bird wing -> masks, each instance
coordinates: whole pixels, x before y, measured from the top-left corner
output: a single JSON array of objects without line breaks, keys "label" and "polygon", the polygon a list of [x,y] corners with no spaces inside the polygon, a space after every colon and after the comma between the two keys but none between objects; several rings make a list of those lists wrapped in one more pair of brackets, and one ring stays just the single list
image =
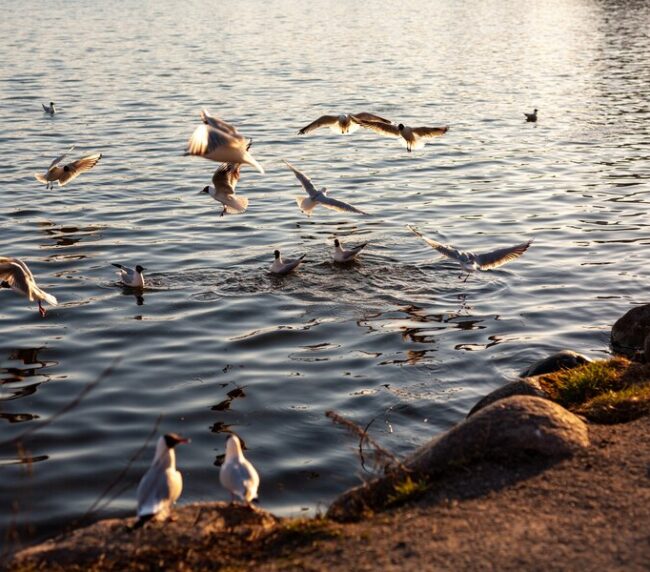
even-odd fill
[{"label": "bird wing", "polygon": [[76,147],[73,144],[68,150],[56,158],[52,161],[48,168],[48,170],[57,165]]},{"label": "bird wing", "polygon": [[200,114],[203,123],[217,129],[224,131],[233,135],[238,136],[239,134],[236,128],[230,124],[219,118],[211,115],[209,113],[206,109],[203,109]]},{"label": "bird wing", "polygon": [[142,478],[138,486],[137,493],[137,516],[155,515],[169,505],[170,499],[170,484],[165,470],[159,464],[153,464],[148,470]]},{"label": "bird wing", "polygon": [[427,237],[420,232],[412,226],[407,227],[415,234],[422,239],[430,246],[445,256],[450,258],[457,259],[460,257],[460,251],[452,246],[443,244],[436,241]]},{"label": "bird wing", "polygon": [[400,132],[398,126],[394,125],[390,123],[386,123],[382,121],[360,120],[360,124],[361,126],[372,130],[380,134],[390,136],[399,136]]},{"label": "bird wing", "polygon": [[0,281],[4,281],[8,283],[10,287],[14,288],[30,298],[31,301],[30,290],[29,277],[32,273],[27,274],[20,262],[15,259],[5,258],[7,259],[0,259]]},{"label": "bird wing", "polygon": [[298,131],[299,134],[303,135],[322,127],[326,127],[334,124],[338,122],[338,116],[330,115],[323,115]]},{"label": "bird wing", "polygon": [[239,174],[240,164],[236,163],[223,163],[215,171],[212,178],[212,183],[216,190],[228,194],[234,194],[236,185],[239,179]]},{"label": "bird wing", "polygon": [[346,260],[353,258],[362,250],[367,246],[367,243],[362,243],[364,244],[359,245],[348,250],[344,255]]},{"label": "bird wing", "polygon": [[482,270],[499,267],[521,256],[528,249],[532,242],[530,239],[528,242],[519,244],[511,247],[507,247],[495,250],[487,253],[476,255],[475,259],[477,263]]},{"label": "bird wing", "polygon": [[[209,154],[219,147],[224,146],[230,146],[235,147],[239,145],[239,140],[234,135],[206,124],[202,124],[196,128],[189,140],[186,154],[202,156]],[[242,141],[243,137],[239,136]]]},{"label": "bird wing", "polygon": [[295,268],[301,263],[305,256],[305,253],[298,258],[296,259],[292,259],[284,260],[283,263],[282,272],[289,272]]},{"label": "bird wing", "polygon": [[391,121],[380,116],[367,112],[361,112],[351,116],[355,119],[359,120],[383,122],[384,123],[389,124],[393,123]]},{"label": "bird wing", "polygon": [[63,172],[58,181],[59,186],[63,186],[80,175],[80,174],[93,168],[102,157],[101,153],[94,153],[96,154],[89,155],[71,163],[67,164],[63,167]]},{"label": "bird wing", "polygon": [[430,138],[444,135],[449,129],[448,125],[443,127],[423,127],[413,128],[412,131],[416,136],[424,138]]},{"label": "bird wing", "polygon": [[286,165],[292,170],[296,177],[300,182],[305,190],[308,194],[310,198],[314,199],[318,193],[315,187],[309,178],[285,160],[283,160]]},{"label": "bird wing", "polygon": [[317,199],[324,207],[341,212],[349,212],[365,215],[368,214],[347,203],[333,198],[321,193]]},{"label": "bird wing", "polygon": [[44,104],[42,104],[43,109],[45,112],[49,112],[50,110],[49,106],[47,106]]}]

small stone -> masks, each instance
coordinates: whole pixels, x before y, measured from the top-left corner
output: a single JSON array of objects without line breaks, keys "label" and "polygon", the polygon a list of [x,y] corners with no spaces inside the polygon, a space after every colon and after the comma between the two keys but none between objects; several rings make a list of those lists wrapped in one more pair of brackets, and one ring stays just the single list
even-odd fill
[{"label": "small stone", "polygon": [[650,304],[646,304],[631,309],[614,323],[611,333],[611,345],[614,352],[632,358],[638,355],[638,352],[644,349],[645,342],[650,333]]},{"label": "small stone", "polygon": [[537,361],[520,373],[521,378],[529,377],[547,374],[566,369],[571,369],[592,361],[591,359],[583,355],[570,350],[563,350]]}]

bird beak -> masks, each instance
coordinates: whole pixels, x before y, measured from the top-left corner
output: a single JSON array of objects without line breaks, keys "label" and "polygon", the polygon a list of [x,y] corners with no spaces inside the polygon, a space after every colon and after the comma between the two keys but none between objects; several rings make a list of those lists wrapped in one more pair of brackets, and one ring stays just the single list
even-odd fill
[{"label": "bird beak", "polygon": [[184,438],[179,441],[179,444],[187,444],[191,443],[191,439],[189,438]]}]

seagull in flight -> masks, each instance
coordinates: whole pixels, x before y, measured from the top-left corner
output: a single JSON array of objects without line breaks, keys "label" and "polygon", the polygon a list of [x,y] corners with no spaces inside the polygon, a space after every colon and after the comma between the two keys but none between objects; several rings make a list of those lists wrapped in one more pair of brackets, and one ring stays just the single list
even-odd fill
[{"label": "seagull in flight", "polygon": [[356,114],[324,115],[309,124],[298,131],[298,134],[304,135],[323,127],[329,127],[333,132],[337,133],[346,134],[351,133],[359,129],[361,120],[382,122],[388,124],[392,122],[372,113],[363,112]]},{"label": "seagull in flight", "polygon": [[[236,195],[235,190],[237,184],[240,178],[240,163],[224,163],[217,168],[213,175],[212,180],[213,186],[206,186],[199,194],[206,193],[224,205],[223,209],[220,216],[227,214],[240,214],[246,211],[249,202],[248,198]],[[250,147],[252,141],[248,143],[247,151]]]},{"label": "seagull in flight", "polygon": [[95,166],[102,157],[102,153],[97,153],[85,156],[75,161],[62,165],[63,159],[75,148],[72,145],[69,150],[52,161],[45,175],[38,174],[34,174],[35,178],[40,182],[46,184],[46,188],[52,189],[56,180],[59,186],[64,186],[68,183],[76,178],[82,173],[91,169]]},{"label": "seagull in flight", "polygon": [[350,249],[344,249],[341,244],[337,237],[334,241],[335,248],[333,256],[334,261],[341,263],[349,262],[355,259],[358,254],[367,246],[367,242]]},{"label": "seagull in flight", "polygon": [[233,499],[237,497],[248,504],[258,499],[258,489],[260,481],[259,476],[255,468],[244,456],[239,438],[235,435],[231,435],[226,442],[226,453],[224,462],[221,467],[219,476],[220,482],[225,489],[229,491]]},{"label": "seagull in flight", "polygon": [[56,113],[55,107],[53,102],[50,102],[49,106],[42,104],[43,110],[43,111],[51,116],[52,116]]},{"label": "seagull in flight", "polygon": [[295,197],[299,207],[309,218],[318,204],[322,204],[324,207],[341,212],[345,212],[366,215],[366,213],[349,204],[339,200],[331,198],[327,194],[327,189],[323,188],[318,192],[309,178],[285,160],[284,162],[293,172],[304,188],[309,197]]},{"label": "seagull in flight", "polygon": [[56,306],[58,303],[56,298],[42,290],[36,283],[34,276],[26,264],[17,258],[0,257],[0,288],[5,288],[10,289],[19,294],[27,297],[29,301],[37,301],[39,310],[41,317],[45,317],[47,311],[42,307],[42,302],[47,302],[48,304]]},{"label": "seagull in flight", "polygon": [[524,112],[524,114],[526,118],[526,122],[537,122],[538,116],[537,117],[538,109],[534,109],[533,113],[528,113]]},{"label": "seagull in flight", "polygon": [[181,495],[183,484],[182,476],[176,467],[175,447],[179,444],[189,443],[189,439],[184,438],[174,433],[168,433],[158,439],[154,458],[149,468],[140,481],[137,490],[137,515],[139,519],[134,528],[142,527],[149,519],[164,520],[170,516],[171,509]]},{"label": "seagull in flight", "polygon": [[510,247],[506,247],[480,254],[466,251],[462,251],[452,246],[443,244],[436,241],[425,236],[412,226],[408,226],[409,229],[422,239],[430,246],[445,256],[459,262],[464,272],[468,272],[463,282],[466,282],[472,272],[479,270],[483,271],[499,267],[511,261],[520,257],[528,249],[532,242],[532,240]]},{"label": "seagull in flight", "polygon": [[126,286],[133,288],[143,289],[145,287],[145,283],[143,273],[145,269],[140,265],[136,265],[135,269],[130,268],[116,263],[111,264],[121,270],[117,273],[120,277],[122,283]]},{"label": "seagull in flight", "polygon": [[209,114],[206,110],[202,110],[200,114],[202,124],[196,128],[189,140],[185,155],[193,155],[219,162],[232,163],[243,163],[251,165],[264,175],[264,168],[249,154],[250,140],[241,135],[235,127],[220,119]]},{"label": "seagull in flight", "polygon": [[428,139],[444,135],[449,130],[449,126],[439,127],[410,127],[401,123],[397,125],[375,121],[360,120],[361,126],[372,130],[382,135],[394,137],[400,137],[408,152],[424,147]]},{"label": "seagull in flight", "polygon": [[279,250],[274,250],[274,261],[271,266],[270,271],[271,273],[280,275],[284,275],[289,273],[298,267],[305,257],[305,253],[298,258],[294,259],[289,259],[283,260]]}]

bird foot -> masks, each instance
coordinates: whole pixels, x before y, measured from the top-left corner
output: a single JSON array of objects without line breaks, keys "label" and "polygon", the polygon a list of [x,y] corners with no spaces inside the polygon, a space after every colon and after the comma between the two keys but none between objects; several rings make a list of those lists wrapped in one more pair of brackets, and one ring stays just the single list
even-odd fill
[{"label": "bird foot", "polygon": [[40,302],[39,302],[38,306],[40,315],[43,319],[46,315],[46,311],[43,307]]}]

